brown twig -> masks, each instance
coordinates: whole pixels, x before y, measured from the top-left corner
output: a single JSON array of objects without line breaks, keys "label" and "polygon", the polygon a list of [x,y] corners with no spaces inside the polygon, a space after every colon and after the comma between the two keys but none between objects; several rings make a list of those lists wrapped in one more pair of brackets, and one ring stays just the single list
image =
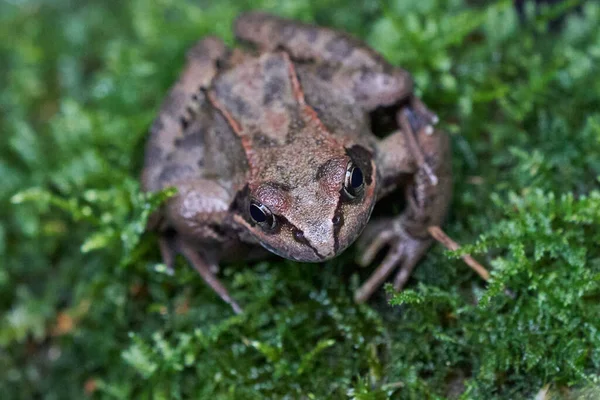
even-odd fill
[{"label": "brown twig", "polygon": [[[442,231],[440,227],[436,226],[429,226],[428,230],[432,237],[439,242],[448,249],[454,251],[460,249],[460,245],[454,241]],[[483,280],[488,281],[490,277],[489,272],[470,255],[466,254],[461,256],[465,263],[475,271]]]}]

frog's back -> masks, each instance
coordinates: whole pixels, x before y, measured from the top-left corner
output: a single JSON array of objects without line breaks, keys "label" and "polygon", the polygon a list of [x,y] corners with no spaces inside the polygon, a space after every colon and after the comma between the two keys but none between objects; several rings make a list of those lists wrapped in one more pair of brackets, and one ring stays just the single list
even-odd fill
[{"label": "frog's back", "polygon": [[[326,128],[329,134],[351,144],[368,142],[369,125],[365,114],[343,90],[336,88],[328,78],[332,71],[331,67],[307,63],[296,63],[285,51],[277,51],[242,57],[240,62],[231,64],[194,88],[186,87],[184,91],[176,89],[181,83],[173,88],[152,128],[151,136],[147,148],[143,182],[146,190],[158,190],[185,180],[209,177],[219,179],[235,193],[244,182],[244,175],[249,168],[264,161],[252,161],[252,157],[264,157],[269,150],[287,146],[300,136],[312,136],[313,132],[306,127],[306,110]],[[178,111],[183,111],[188,117],[172,118]],[[177,127],[165,127],[165,122]]]},{"label": "frog's back", "polygon": [[224,71],[215,78],[208,93],[209,99],[214,111],[219,113],[225,117],[238,137],[243,138],[245,145],[259,151],[263,148],[285,145],[289,141],[291,136],[298,131],[300,122],[298,118],[298,97],[300,93],[293,76],[293,67],[285,52],[263,53],[256,57],[246,58],[243,62]]},{"label": "frog's back", "polygon": [[217,102],[237,123],[243,135],[248,135],[256,146],[275,145],[282,145],[289,141],[291,135],[297,134],[301,122],[298,114],[305,112],[304,105],[308,105],[332,134],[345,136],[360,135],[367,128],[365,115],[352,99],[347,97],[345,90],[339,90],[327,78],[327,74],[333,72],[330,67],[295,61],[284,51],[262,53],[255,58],[247,59],[242,63],[218,75],[213,82],[212,88]]},{"label": "frog's back", "polygon": [[346,71],[344,67],[325,64],[300,63],[295,67],[302,86],[306,101],[316,112],[320,120],[332,134],[351,144],[357,143],[365,147],[370,147],[372,138],[369,115],[358,103],[354,97],[350,95],[347,87],[339,87],[339,80],[334,79],[334,75],[343,76],[347,72],[349,76],[352,71]]}]

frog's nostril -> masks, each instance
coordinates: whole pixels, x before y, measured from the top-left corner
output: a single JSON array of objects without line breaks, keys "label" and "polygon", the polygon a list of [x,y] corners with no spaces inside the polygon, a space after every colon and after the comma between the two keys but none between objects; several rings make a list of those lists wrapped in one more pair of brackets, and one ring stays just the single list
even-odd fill
[{"label": "frog's nostril", "polygon": [[307,242],[306,241],[304,234],[301,230],[297,229],[296,228],[293,232],[293,236],[296,241],[303,243]]},{"label": "frog's nostril", "polygon": [[342,223],[342,219],[341,215],[337,214],[332,219],[332,224],[335,226],[337,226],[341,224]]}]

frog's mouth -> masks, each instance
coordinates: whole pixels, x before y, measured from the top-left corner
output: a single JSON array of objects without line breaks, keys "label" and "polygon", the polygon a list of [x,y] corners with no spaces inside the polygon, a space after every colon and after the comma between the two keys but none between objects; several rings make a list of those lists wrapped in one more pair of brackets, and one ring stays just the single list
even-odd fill
[{"label": "frog's mouth", "polygon": [[[333,246],[324,249],[328,252],[325,253],[307,240],[300,243],[293,240],[291,232],[283,233],[279,229],[280,235],[287,236],[288,240],[275,240],[272,245],[269,239],[269,235],[252,229],[252,226],[243,218],[236,215],[233,220],[244,226],[245,226],[259,244],[268,251],[283,258],[300,262],[311,262],[316,263],[325,261],[335,257],[339,253]],[[329,239],[333,244],[333,237]]]},{"label": "frog's mouth", "polygon": [[274,254],[283,258],[298,262],[315,263],[324,262],[334,258],[345,251],[349,247],[360,237],[370,218],[375,202],[373,201],[370,205],[366,213],[362,215],[362,219],[349,224],[352,230],[350,231],[346,230],[338,237],[341,231],[335,231],[333,236],[330,240],[335,243],[326,254],[318,250],[317,247],[308,242],[303,243],[301,246],[287,247],[274,246],[263,240],[259,237],[256,238],[262,247]]},{"label": "frog's mouth", "polygon": [[[260,242],[261,246],[272,253],[283,258],[298,262],[317,263],[325,261],[334,258],[338,253],[332,252],[327,255],[320,254],[313,246],[307,245],[299,252],[297,248],[295,251],[291,252],[286,249],[277,248],[261,241]],[[293,254],[298,254],[298,256],[291,255]]]},{"label": "frog's mouth", "polygon": [[320,258],[315,260],[296,257],[290,255],[281,250],[261,241],[260,243],[262,247],[274,254],[280,257],[294,261],[303,262],[320,262],[323,260]]}]

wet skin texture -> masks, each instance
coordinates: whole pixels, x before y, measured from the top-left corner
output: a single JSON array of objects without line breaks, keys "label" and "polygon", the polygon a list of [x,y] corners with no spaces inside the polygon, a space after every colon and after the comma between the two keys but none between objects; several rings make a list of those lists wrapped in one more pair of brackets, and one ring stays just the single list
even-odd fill
[{"label": "wet skin texture", "polygon": [[[248,45],[245,49],[228,49],[219,38],[205,37],[188,51],[186,66],[162,106],[152,126],[146,148],[142,184],[145,191],[156,191],[173,185],[179,191],[153,218],[149,227],[161,233],[160,246],[165,263],[171,267],[176,253],[183,254],[211,287],[239,313],[241,309],[215,275],[220,260],[256,258],[263,248],[288,259],[317,263],[335,257],[361,236],[359,244],[363,250],[358,262],[368,266],[382,247],[389,246],[386,257],[355,295],[357,302],[365,301],[394,270],[398,270],[394,283],[398,291],[431,243],[426,227],[443,223],[451,195],[449,139],[446,134],[433,128],[437,119],[413,93],[412,79],[406,71],[392,66],[369,47],[344,33],[259,13],[240,15],[234,27],[237,38]],[[369,222],[371,212],[377,200],[392,194],[408,205],[400,216]],[[377,131],[384,125],[386,133]]]}]

